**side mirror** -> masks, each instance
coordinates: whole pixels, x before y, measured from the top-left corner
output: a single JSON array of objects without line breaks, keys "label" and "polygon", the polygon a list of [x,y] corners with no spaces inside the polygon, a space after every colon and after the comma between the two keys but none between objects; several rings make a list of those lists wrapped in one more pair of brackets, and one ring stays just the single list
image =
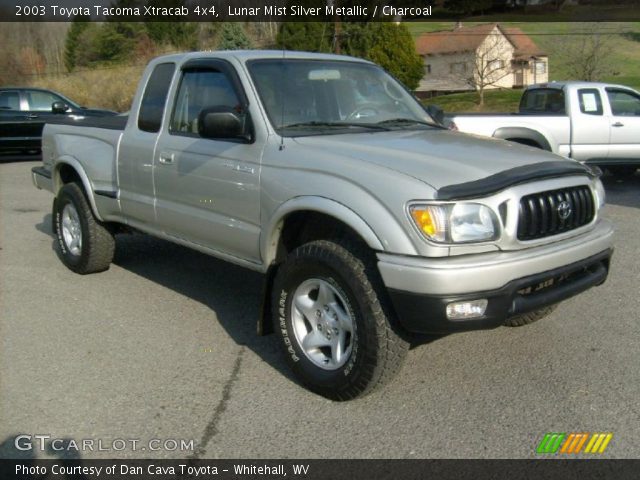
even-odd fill
[{"label": "side mirror", "polygon": [[52,103],[52,113],[57,114],[62,114],[66,113],[69,109],[69,106],[65,103],[61,101],[57,101]]},{"label": "side mirror", "polygon": [[444,116],[444,112],[441,108],[436,105],[429,105],[424,108],[427,112],[432,118],[435,121],[440,125],[444,125],[445,118]]},{"label": "side mirror", "polygon": [[245,129],[246,114],[238,114],[237,109],[227,106],[214,106],[203,109],[198,116],[198,132],[201,137],[209,139],[248,139]]}]

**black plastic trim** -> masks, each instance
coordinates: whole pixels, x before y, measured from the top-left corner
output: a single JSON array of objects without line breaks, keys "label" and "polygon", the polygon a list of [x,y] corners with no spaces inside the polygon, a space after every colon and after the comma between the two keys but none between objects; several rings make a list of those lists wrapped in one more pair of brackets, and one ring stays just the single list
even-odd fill
[{"label": "black plastic trim", "polygon": [[439,189],[436,194],[436,200],[455,200],[482,197],[501,191],[511,186],[531,181],[573,175],[587,175],[591,177],[597,176],[590,168],[574,161],[550,161],[520,166],[506,170],[482,179],[464,183],[446,186]]}]

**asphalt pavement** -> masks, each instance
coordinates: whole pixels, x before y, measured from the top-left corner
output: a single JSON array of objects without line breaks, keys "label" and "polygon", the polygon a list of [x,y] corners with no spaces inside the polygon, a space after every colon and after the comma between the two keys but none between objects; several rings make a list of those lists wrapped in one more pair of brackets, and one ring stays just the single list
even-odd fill
[{"label": "asphalt pavement", "polygon": [[[529,326],[459,334],[436,339],[413,348],[399,377],[384,389],[362,399],[344,403],[331,402],[302,388],[289,373],[274,336],[255,336],[262,286],[262,276],[170,243],[142,235],[118,236],[115,262],[107,272],[82,277],[66,269],[56,256],[51,227],[51,193],[34,189],[29,174],[35,161],[2,161],[0,169],[0,457],[169,458],[534,458],[536,447],[546,432],[613,432],[613,438],[602,458],[639,458],[640,449],[640,171],[634,178],[605,178],[609,204],[605,213],[617,226],[616,250],[608,282],[562,304],[551,316]],[[101,441],[106,450],[60,451],[54,448],[85,440]],[[15,447],[15,437],[22,434],[22,448],[30,441],[39,448],[20,450]],[[187,449],[173,448],[181,440],[186,441]],[[36,441],[36,434],[50,437]]]}]

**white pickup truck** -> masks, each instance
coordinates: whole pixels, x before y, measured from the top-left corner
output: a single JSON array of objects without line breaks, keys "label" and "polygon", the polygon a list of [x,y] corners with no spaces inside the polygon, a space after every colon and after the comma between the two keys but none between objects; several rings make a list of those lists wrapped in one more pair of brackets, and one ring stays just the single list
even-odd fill
[{"label": "white pickup truck", "polygon": [[46,124],[43,139],[43,165],[32,169],[34,184],[54,193],[53,216],[59,256],[68,268],[83,275],[108,269],[114,255],[115,235],[139,230],[265,274],[264,316],[258,320],[260,333],[275,332],[292,369],[305,386],[332,399],[346,400],[364,394],[394,377],[415,335],[526,325],[547,315],[558,303],[606,281],[613,248],[611,223],[599,215],[606,196],[597,169],[544,151],[454,132],[435,124],[416,99],[380,67],[356,58],[298,52],[233,51],[191,53],[161,57],[151,62],[142,78],[129,115]]},{"label": "white pickup truck", "polygon": [[613,173],[623,175],[633,173],[640,164],[640,93],[626,86],[589,82],[552,82],[530,86],[524,91],[517,114],[464,114],[447,116],[448,120],[454,122],[459,131],[507,140],[540,148],[583,162],[605,167]]}]

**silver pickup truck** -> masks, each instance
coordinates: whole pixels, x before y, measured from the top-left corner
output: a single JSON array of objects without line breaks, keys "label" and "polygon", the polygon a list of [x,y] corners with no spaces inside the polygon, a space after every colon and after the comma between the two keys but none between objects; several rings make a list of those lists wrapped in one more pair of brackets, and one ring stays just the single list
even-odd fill
[{"label": "silver pickup truck", "polygon": [[511,114],[456,114],[448,116],[447,120],[454,123],[459,131],[508,140],[547,150],[569,158],[607,168],[613,173],[624,175],[632,174],[640,165],[640,94],[631,88],[619,85],[585,82],[551,82],[530,86],[523,92],[518,112]]},{"label": "silver pickup truck", "polygon": [[612,249],[612,225],[598,214],[604,203],[604,189],[594,169],[543,151],[453,132],[434,123],[416,99],[380,67],[356,58],[293,52],[237,51],[180,54],[156,58],[146,69],[128,117],[89,118],[79,124],[47,124],[43,133],[43,165],[32,169],[34,185],[54,192],[53,215],[60,259],[68,268],[83,275],[108,269],[114,253],[116,234],[140,231],[169,240],[265,274],[264,314],[258,321],[259,334],[276,332],[290,366],[302,383],[317,393],[339,400],[355,398],[394,377],[411,343],[418,335],[525,325],[546,315],[558,303],[606,280]]}]

